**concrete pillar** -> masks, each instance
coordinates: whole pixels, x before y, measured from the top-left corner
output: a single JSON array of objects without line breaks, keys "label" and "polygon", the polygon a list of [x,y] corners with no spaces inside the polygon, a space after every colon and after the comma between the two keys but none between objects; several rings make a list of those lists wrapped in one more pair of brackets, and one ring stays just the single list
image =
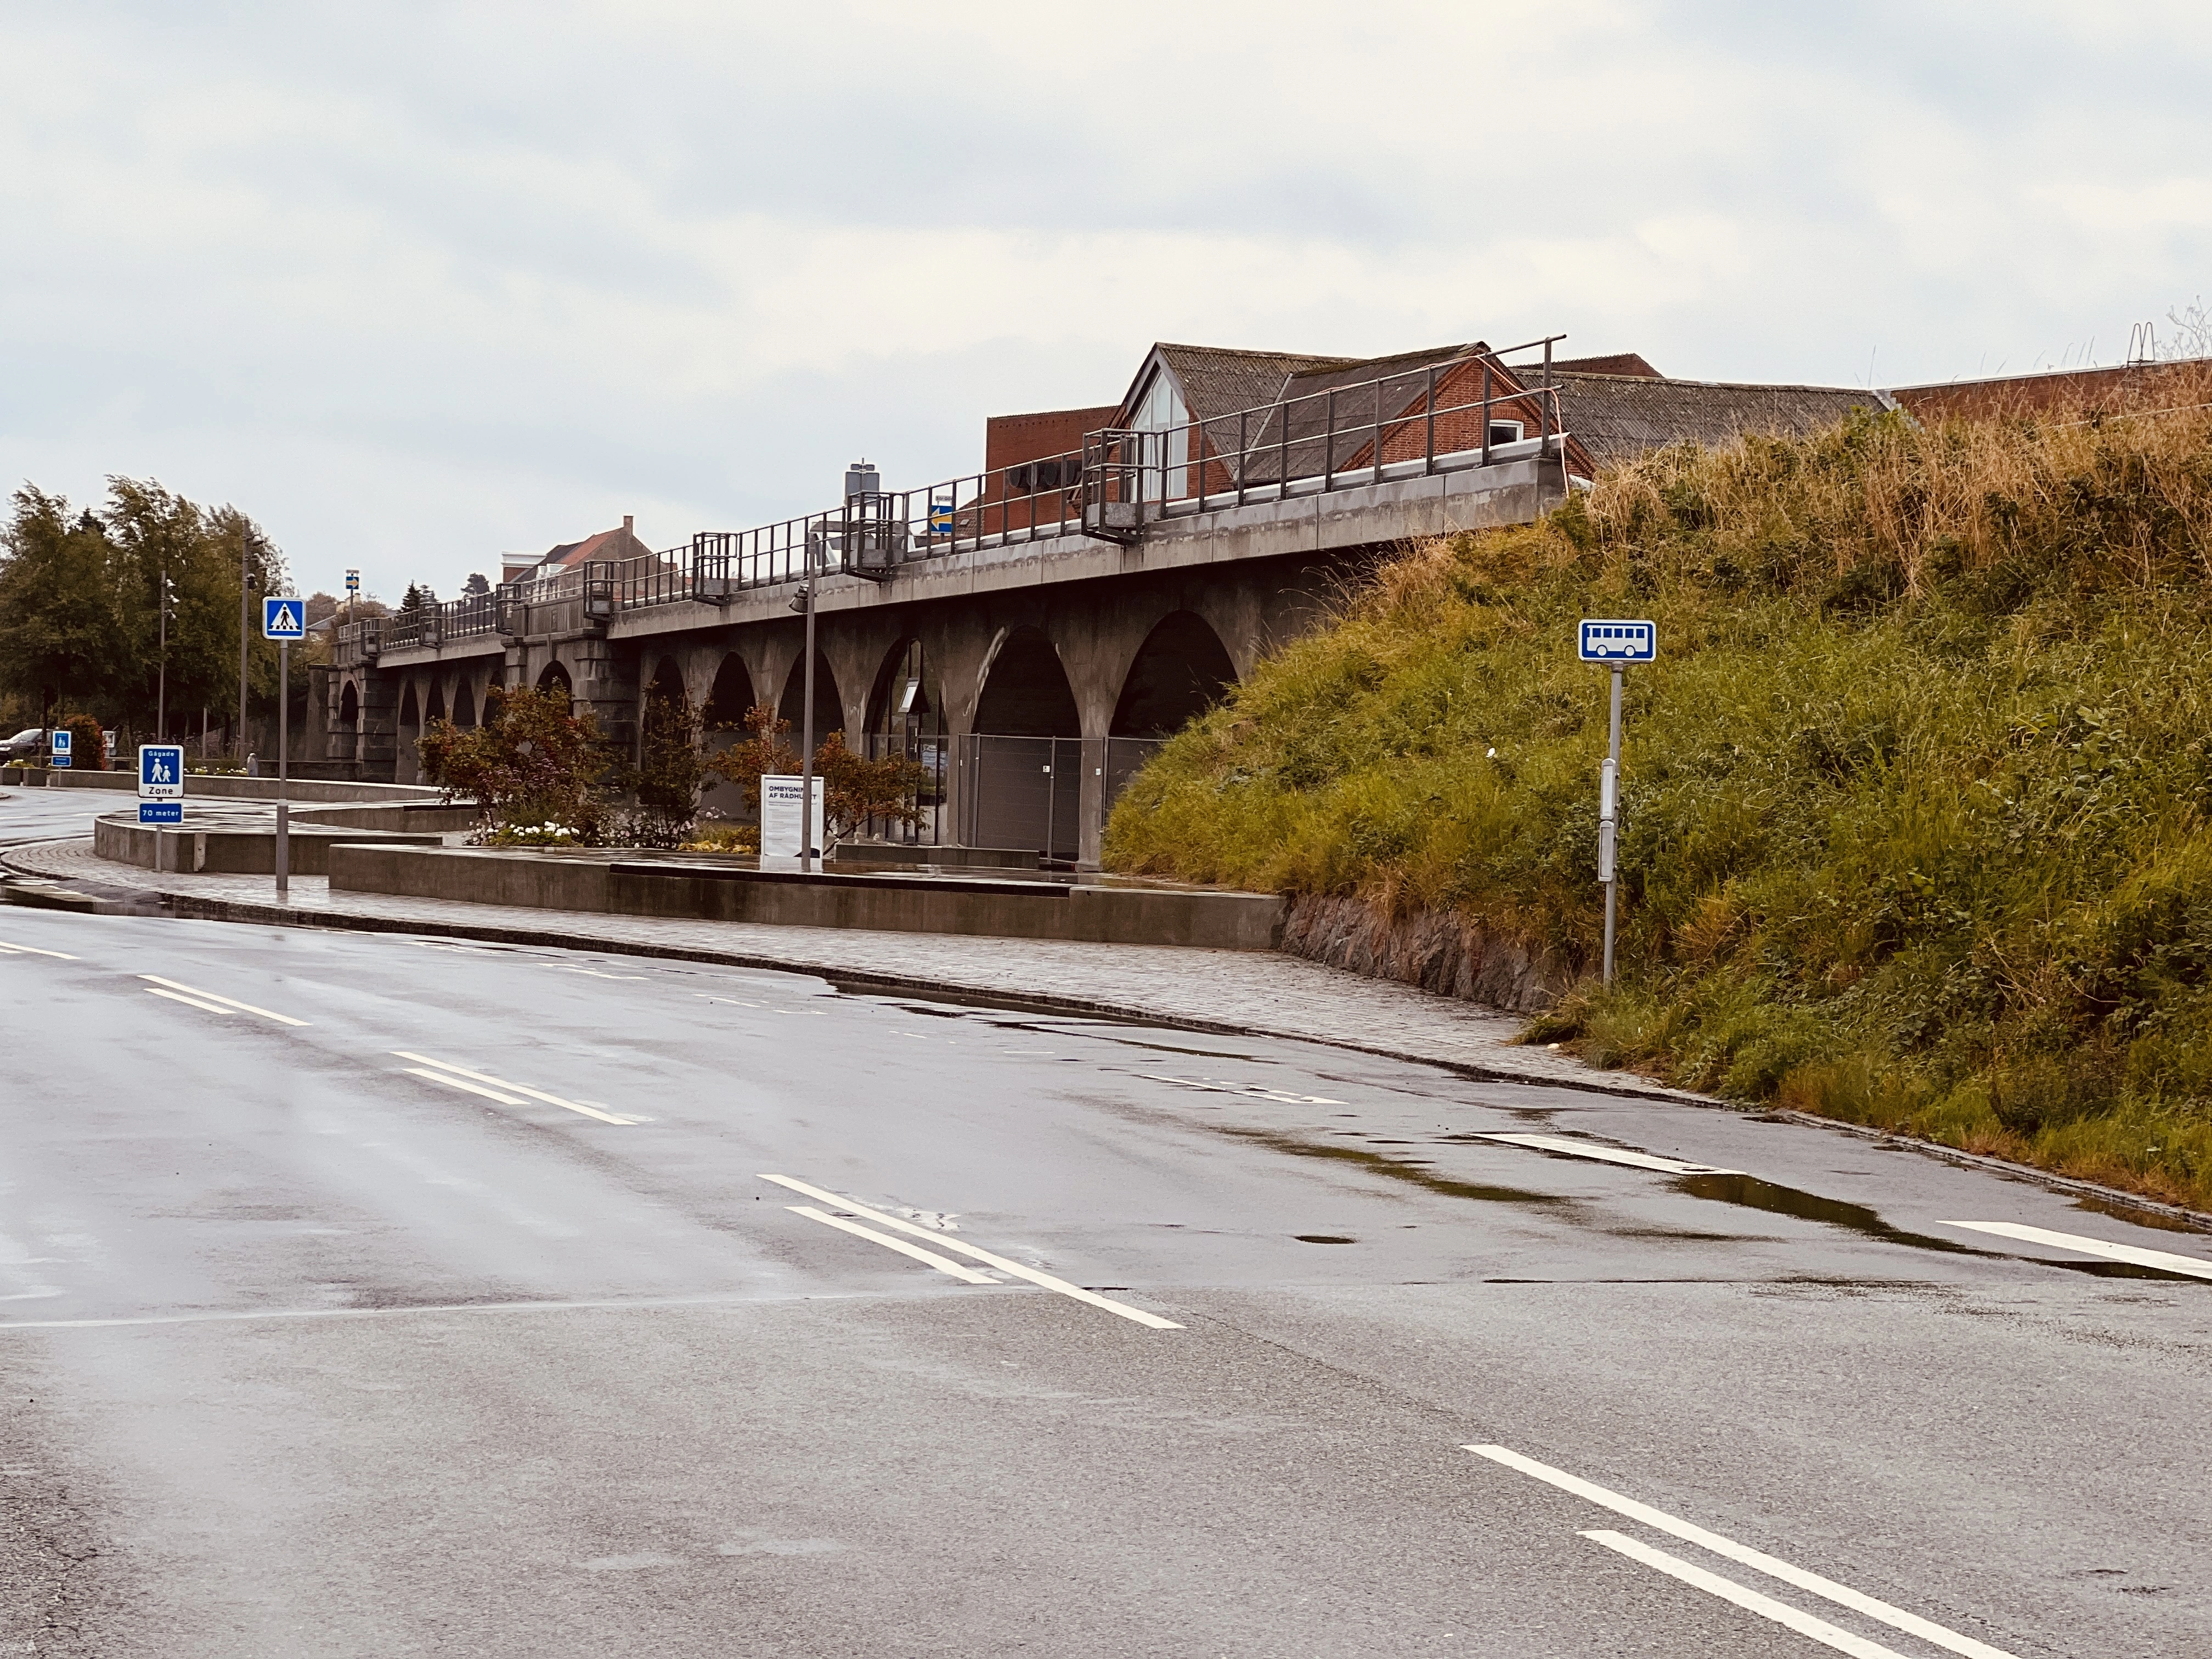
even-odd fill
[{"label": "concrete pillar", "polygon": [[361,671],[359,683],[361,693],[358,726],[358,753],[361,779],[367,781],[395,781],[398,730],[398,714],[401,675],[378,668]]}]

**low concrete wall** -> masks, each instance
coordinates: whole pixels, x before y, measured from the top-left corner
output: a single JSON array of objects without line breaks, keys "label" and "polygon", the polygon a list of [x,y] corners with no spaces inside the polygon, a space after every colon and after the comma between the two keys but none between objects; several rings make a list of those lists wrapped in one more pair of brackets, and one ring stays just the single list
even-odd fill
[{"label": "low concrete wall", "polygon": [[[94,848],[99,857],[154,871],[273,875],[275,868],[274,827],[190,826],[148,826],[116,814],[94,820]],[[436,834],[404,835],[295,824],[289,837],[289,872],[303,876],[327,874],[331,848],[338,842],[368,837],[397,845],[437,847],[441,839]]]},{"label": "low concrete wall", "polygon": [[[435,787],[328,781],[292,779],[287,783],[286,796],[293,803],[374,801],[438,801],[441,793]],[[188,774],[185,781],[185,798],[274,800],[277,781],[272,777],[251,778],[240,775]],[[136,793],[136,770],[105,771],[58,770],[47,774],[49,787],[107,789]]]},{"label": "low concrete wall", "polygon": [[1170,890],[1006,880],[763,872],[738,867],[471,849],[405,850],[394,847],[340,843],[331,848],[329,870],[332,889],[548,908],[769,924],[1258,951],[1274,949],[1281,933],[1285,902],[1271,895]]}]

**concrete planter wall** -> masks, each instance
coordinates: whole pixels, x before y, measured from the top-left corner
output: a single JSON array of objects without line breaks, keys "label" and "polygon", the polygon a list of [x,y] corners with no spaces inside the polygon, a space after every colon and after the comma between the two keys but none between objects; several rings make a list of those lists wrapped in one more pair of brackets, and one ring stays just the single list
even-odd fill
[{"label": "concrete planter wall", "polygon": [[890,875],[812,875],[617,857],[551,856],[525,851],[442,848],[429,850],[339,843],[330,849],[331,889],[535,908],[695,920],[1254,951],[1273,949],[1282,932],[1285,901],[1272,895],[1161,890],[1016,880],[945,879]]}]

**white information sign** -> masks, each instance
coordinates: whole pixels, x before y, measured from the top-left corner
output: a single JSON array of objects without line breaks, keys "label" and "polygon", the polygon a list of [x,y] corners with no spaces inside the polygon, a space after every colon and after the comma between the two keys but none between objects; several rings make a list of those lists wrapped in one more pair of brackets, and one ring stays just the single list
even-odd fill
[{"label": "white information sign", "polygon": [[[797,775],[763,775],[761,780],[761,853],[763,857],[799,858],[805,854],[801,842],[800,808],[802,778]],[[811,808],[812,849],[818,854],[823,846],[823,779],[814,777]]]}]

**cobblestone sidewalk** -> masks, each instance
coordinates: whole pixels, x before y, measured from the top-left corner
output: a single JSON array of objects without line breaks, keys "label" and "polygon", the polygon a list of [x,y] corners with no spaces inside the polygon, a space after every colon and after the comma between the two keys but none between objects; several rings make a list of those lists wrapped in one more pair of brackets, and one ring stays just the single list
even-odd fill
[{"label": "cobblestone sidewalk", "polygon": [[113,889],[129,888],[167,896],[179,914],[222,920],[435,933],[511,943],[579,947],[814,973],[834,979],[922,991],[1024,1000],[1200,1030],[1292,1038],[1449,1066],[1469,1074],[1655,1098],[1700,1100],[1626,1073],[1598,1072],[1565,1054],[1510,1045],[1522,1022],[1511,1016],[1286,956],[1266,953],[702,921],[568,912],[330,890],[326,878],[294,877],[289,908],[277,908],[269,877],[155,872],[96,858],[88,839],[21,846],[0,855],[0,863],[18,872]]}]

